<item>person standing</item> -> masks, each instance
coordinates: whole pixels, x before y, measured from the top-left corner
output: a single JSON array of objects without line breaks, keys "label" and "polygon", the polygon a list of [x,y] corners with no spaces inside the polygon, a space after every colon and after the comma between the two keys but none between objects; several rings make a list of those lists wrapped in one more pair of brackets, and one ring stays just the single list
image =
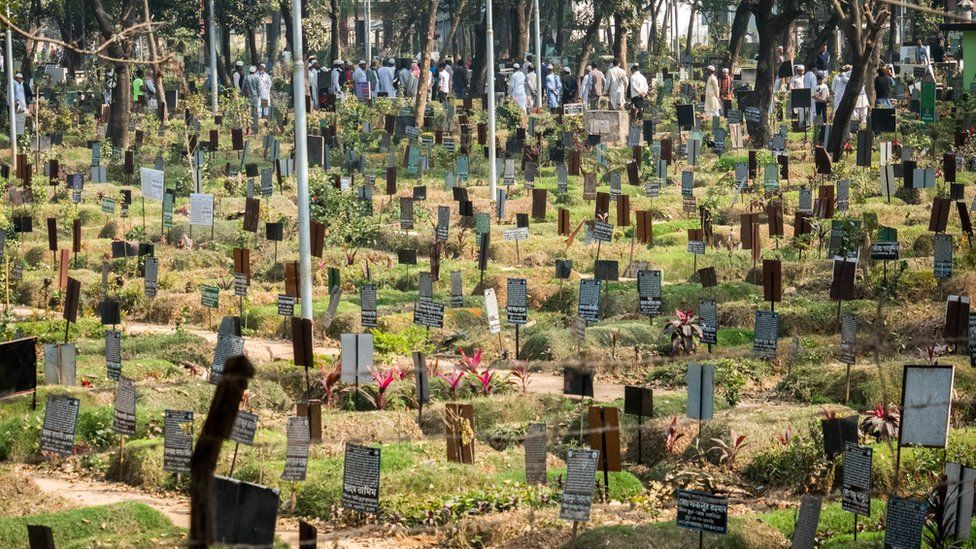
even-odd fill
[{"label": "person standing", "polygon": [[311,110],[318,110],[318,80],[320,72],[320,66],[317,60],[313,57],[309,66],[308,73],[308,94],[310,99],[309,104]]},{"label": "person standing", "polygon": [[364,101],[368,96],[368,90],[366,89],[368,85],[368,80],[366,70],[366,61],[361,59],[354,69],[352,77],[353,85],[353,92],[360,101]]},{"label": "person standing", "polygon": [[915,60],[916,64],[924,65],[928,65],[929,61],[929,55],[927,49],[922,40],[923,39],[918,39],[917,42],[915,54]]},{"label": "person standing", "polygon": [[514,71],[509,77],[507,89],[508,94],[511,98],[519,107],[524,115],[527,111],[526,84],[526,75],[520,69],[520,65],[516,62],[513,66]]},{"label": "person standing", "polygon": [[794,73],[793,77],[789,80],[789,88],[790,90],[803,88],[805,69],[804,65],[799,64],[794,67]]},{"label": "person standing", "polygon": [[619,66],[621,62],[617,59],[613,59],[612,66],[607,72],[606,77],[608,86],[608,90],[611,109],[616,110],[621,110],[625,108],[628,79],[626,71]]},{"label": "person standing", "polygon": [[110,105],[112,101],[112,96],[116,83],[114,71],[110,69],[107,71],[103,86],[103,104]]},{"label": "person standing", "polygon": [[592,66],[587,65],[581,83],[580,88],[581,100],[585,108],[589,108],[592,86]]},{"label": "person standing", "polygon": [[380,96],[391,97],[396,97],[396,91],[394,85],[394,81],[396,77],[394,68],[395,64],[395,60],[391,58],[387,60],[387,65],[382,67],[378,71],[378,91]]},{"label": "person standing", "polygon": [[806,71],[803,76],[803,83],[802,87],[810,90],[810,104],[805,107],[809,109],[809,116],[812,116],[816,109],[814,96],[818,84],[817,81],[817,70]]},{"label": "person standing", "polygon": [[875,93],[876,93],[875,107],[886,108],[893,108],[892,95],[894,82],[885,67],[879,67],[877,70],[877,75],[874,80]]},{"label": "person standing", "polygon": [[843,96],[846,90],[847,85],[851,76],[852,65],[846,64],[841,69],[841,71],[832,79],[833,109],[836,111]]},{"label": "person standing", "polygon": [[589,99],[591,104],[591,108],[596,109],[600,107],[601,100],[605,92],[605,77],[603,72],[599,68],[595,63],[590,74],[590,82]]},{"label": "person standing", "polygon": [[821,45],[819,53],[814,62],[814,68],[817,72],[822,73],[826,76],[827,72],[829,71],[830,57],[827,44]]},{"label": "person standing", "polygon": [[249,132],[257,133],[259,124],[260,94],[261,81],[257,74],[257,68],[253,65],[249,67],[249,74],[244,80],[242,87],[243,94],[247,99],[250,106],[252,122]]},{"label": "person standing", "polygon": [[234,88],[237,93],[241,93],[244,78],[245,78],[243,66],[243,62],[239,60],[235,64],[235,68],[232,74],[232,83]]},{"label": "person standing", "polygon": [[142,77],[142,71],[137,69],[135,77],[132,83],[132,98],[134,110],[141,110],[142,100],[144,91],[143,89],[144,81]]},{"label": "person standing", "polygon": [[709,65],[706,69],[707,79],[705,89],[705,104],[704,109],[707,120],[717,116],[721,116],[721,105],[719,85],[718,79],[715,73],[716,69],[713,65]]},{"label": "person standing", "polygon": [[827,120],[827,107],[830,96],[830,92],[829,88],[825,82],[825,78],[823,74],[817,74],[817,85],[814,91],[813,96],[815,107],[815,115],[822,123],[826,124]]},{"label": "person standing", "polygon": [[17,72],[14,78],[14,99],[16,115],[16,135],[20,136],[24,134],[26,122],[27,104],[28,106],[25,90],[23,73]]},{"label": "person standing", "polygon": [[733,80],[728,68],[723,67],[720,82],[720,97],[722,101],[722,106],[723,116],[727,116],[732,107],[733,93]]},{"label": "person standing", "polygon": [[409,93],[411,80],[413,77],[409,67],[403,66],[397,73],[397,81],[399,85],[399,93],[404,97],[412,97]]},{"label": "person standing", "polygon": [[556,109],[560,106],[560,102],[562,98],[562,82],[558,74],[555,72],[554,67],[548,71],[548,75],[546,77],[546,92],[548,107],[552,110]]},{"label": "person standing", "polygon": [[633,64],[630,79],[630,92],[631,112],[634,120],[641,120],[643,116],[644,101],[649,90],[648,83],[645,76],[641,73],[639,64]]},{"label": "person standing", "polygon": [[153,70],[150,70],[145,79],[144,85],[146,96],[146,103],[149,112],[154,112],[157,108],[158,105],[156,97],[156,87],[154,79]]},{"label": "person standing", "polygon": [[533,64],[527,62],[526,69],[527,67],[525,78],[526,106],[529,111],[537,107],[536,101],[539,83],[538,78],[538,74]]},{"label": "person standing", "polygon": [[367,72],[367,80],[369,84],[369,95],[370,99],[377,97],[379,86],[378,72],[379,68],[379,62],[377,59],[373,59]]},{"label": "person standing", "polygon": [[266,72],[266,67],[264,63],[259,63],[257,73],[260,83],[259,89],[260,93],[261,117],[264,118],[268,117],[270,113],[271,98],[272,80],[270,74]]},{"label": "person standing", "polygon": [[448,71],[449,63],[443,62],[439,64],[438,73],[438,84],[439,98],[441,102],[448,101],[452,87],[451,81],[452,77],[451,73]]},{"label": "person standing", "polygon": [[468,71],[464,64],[463,59],[459,58],[453,68],[451,76],[451,81],[454,94],[458,99],[462,99],[466,98],[469,84]]},{"label": "person standing", "polygon": [[344,95],[344,91],[342,87],[342,60],[334,60],[333,67],[330,76],[330,92],[335,96],[337,101],[341,99]]},{"label": "person standing", "polygon": [[577,79],[573,75],[570,67],[567,66],[563,68],[562,85],[562,94],[561,103],[564,105],[568,103],[571,103],[577,99],[578,95],[578,90]]}]

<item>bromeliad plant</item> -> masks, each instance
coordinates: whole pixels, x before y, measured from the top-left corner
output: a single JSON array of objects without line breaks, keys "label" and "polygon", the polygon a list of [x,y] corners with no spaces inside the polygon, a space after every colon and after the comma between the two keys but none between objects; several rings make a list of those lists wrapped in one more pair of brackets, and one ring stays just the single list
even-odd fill
[{"label": "bromeliad plant", "polygon": [[462,357],[461,363],[460,364],[463,369],[470,372],[476,372],[480,367],[482,360],[482,349],[480,348],[475,351],[470,357],[459,347],[458,350]]},{"label": "bromeliad plant", "polygon": [[336,406],[339,396],[348,390],[340,385],[341,375],[341,363],[337,362],[333,365],[331,369],[327,367],[324,361],[321,357],[315,357],[319,364],[319,368],[320,372],[319,383],[323,391],[323,399],[327,407],[332,408]]},{"label": "bromeliad plant", "polygon": [[363,390],[363,394],[377,410],[384,410],[389,403],[393,400],[388,393],[392,392],[391,388],[393,384],[398,378],[398,371],[394,369],[384,370],[377,368],[371,368],[370,373],[373,379],[375,385],[374,389],[376,394],[372,395],[367,391]]},{"label": "bromeliad plant", "polygon": [[479,390],[483,396],[489,396],[493,390],[493,381],[495,374],[490,368],[486,368],[483,372],[479,373],[475,371],[470,374],[477,379]]},{"label": "bromeliad plant", "polygon": [[448,374],[438,374],[438,377],[444,381],[447,385],[449,396],[452,401],[457,399],[457,395],[458,389],[465,376],[465,372],[460,370],[456,370]]},{"label": "bromeliad plant", "polygon": [[700,320],[691,310],[683,311],[676,309],[675,311],[677,318],[669,321],[665,327],[663,333],[670,336],[671,340],[671,347],[673,352],[678,352],[689,354],[693,352],[697,345],[696,339],[701,339],[704,335],[700,324]]},{"label": "bromeliad plant", "polygon": [[519,387],[519,391],[523,394],[527,393],[527,389],[530,381],[531,373],[528,368],[527,361],[516,361],[511,373],[509,375],[509,381],[514,383]]}]

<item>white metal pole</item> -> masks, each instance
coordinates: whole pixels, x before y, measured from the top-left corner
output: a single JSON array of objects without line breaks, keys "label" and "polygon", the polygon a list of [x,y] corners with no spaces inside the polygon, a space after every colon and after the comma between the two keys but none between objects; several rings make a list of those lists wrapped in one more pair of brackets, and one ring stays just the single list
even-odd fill
[{"label": "white metal pole", "polygon": [[534,0],[535,19],[534,23],[535,43],[537,84],[537,100],[536,104],[540,111],[544,109],[543,98],[543,89],[545,84],[542,80],[543,54],[541,44],[540,17],[539,0]]},{"label": "white metal pole", "polygon": [[301,317],[312,320],[312,288],[311,265],[309,193],[308,182],[307,135],[305,100],[305,71],[300,0],[292,0],[293,44],[292,60],[293,66],[293,83],[292,90],[294,102],[295,118],[295,167],[297,186],[300,285]]},{"label": "white metal pole", "polygon": [[213,115],[217,115],[218,111],[218,83],[216,45],[216,34],[214,0],[209,0],[209,58],[211,89],[211,110]]},{"label": "white metal pole", "polygon": [[[6,54],[8,101],[10,124],[11,160],[12,165],[15,165],[17,154],[17,129],[16,110],[14,84],[14,69],[12,47],[12,33],[11,28],[7,25],[6,34]],[[7,19],[11,18],[10,17],[9,3],[6,10]]]},{"label": "white metal pole", "polygon": [[365,43],[365,59],[367,63],[367,67],[370,67],[372,63],[371,30],[371,0],[366,0],[365,5],[365,27],[364,31]]},{"label": "white metal pole", "polygon": [[497,198],[496,181],[496,145],[495,78],[495,66],[493,34],[492,0],[486,0],[486,8],[487,72],[488,117],[489,149],[489,184],[490,200],[494,202]]}]

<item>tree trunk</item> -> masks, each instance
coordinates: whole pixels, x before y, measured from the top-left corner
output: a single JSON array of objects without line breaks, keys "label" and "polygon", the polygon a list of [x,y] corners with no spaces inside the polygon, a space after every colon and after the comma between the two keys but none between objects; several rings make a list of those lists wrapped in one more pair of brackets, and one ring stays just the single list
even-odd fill
[{"label": "tree trunk", "polygon": [[230,87],[232,84],[229,76],[233,69],[234,62],[231,57],[231,47],[230,32],[228,28],[223,27],[223,32],[218,32],[220,40],[219,43],[217,60],[218,74],[221,84],[225,87]]},{"label": "tree trunk", "polygon": [[565,0],[557,0],[556,34],[554,44],[554,48],[557,55],[562,55],[565,39]]},{"label": "tree trunk", "polygon": [[159,60],[159,46],[157,36],[153,28],[148,2],[148,0],[143,0],[143,18],[147,25],[149,46],[154,75],[153,78],[156,87],[157,101],[157,114],[160,121],[160,127],[165,128],[166,124],[168,108],[165,91],[164,82],[164,77]]},{"label": "tree trunk", "polygon": [[[760,32],[758,51],[757,70],[755,87],[753,93],[743,98],[747,106],[757,107],[760,112],[760,123],[756,124],[747,121],[748,131],[754,148],[764,148],[769,140],[769,107],[772,99],[775,74],[778,67],[776,61],[776,52],[780,37],[779,33]],[[767,25],[768,23],[759,21],[757,16],[757,28],[762,29],[761,23]]]},{"label": "tree trunk", "polygon": [[[129,141],[128,130],[131,108],[131,98],[130,65],[126,63],[114,63],[114,70],[117,84],[113,90],[106,135],[110,139],[114,150],[123,150],[128,148]],[[102,0],[90,0],[100,32],[105,40],[114,40],[116,23],[108,14],[103,7]],[[120,26],[125,29],[134,25],[136,20],[136,12],[134,0],[122,0]],[[109,46],[107,50],[110,56],[119,59],[125,58],[131,54],[132,48],[132,40],[124,38]]]},{"label": "tree trunk", "polygon": [[[873,75],[880,61],[880,35],[883,29],[885,13],[881,13],[880,20],[874,26],[866,25],[864,29],[857,33],[845,33],[851,53],[852,67],[851,76],[840,102],[834,114],[832,130],[829,137],[827,148],[835,160],[839,160],[843,149],[843,145],[847,142],[848,134],[847,130],[862,86],[873,95]],[[858,42],[858,36],[863,36],[864,44]],[[873,104],[874,98],[869,96],[869,104]],[[847,25],[861,25],[847,21]]]},{"label": "tree trunk", "polygon": [[749,9],[749,4],[744,0],[737,6],[730,30],[730,38],[728,50],[725,60],[724,66],[729,69],[730,73],[734,73],[734,68],[738,60],[742,42],[747,31],[752,14]]},{"label": "tree trunk", "polygon": [[468,0],[460,0],[452,14],[451,25],[445,44],[443,56],[451,55],[456,50],[454,42],[461,19],[461,14],[463,14]]},{"label": "tree trunk", "polygon": [[528,50],[528,39],[529,35],[528,24],[529,26],[527,13],[529,4],[527,0],[516,0],[514,7],[515,13],[513,39],[518,39],[513,45],[511,53],[514,60],[521,61],[526,59],[526,54]]},{"label": "tree trunk", "polygon": [[266,38],[267,46],[267,58],[270,63],[274,63],[278,60],[280,35],[281,17],[279,12],[276,11],[271,14],[272,20],[269,31]]},{"label": "tree trunk", "polygon": [[254,26],[247,29],[246,36],[247,47],[249,51],[250,60],[250,64],[255,65],[259,64],[259,55],[257,50],[256,33]]},{"label": "tree trunk", "polygon": [[594,15],[590,24],[586,27],[581,45],[581,51],[577,74],[579,76],[583,76],[585,68],[589,62],[589,58],[593,49],[593,43],[596,38],[600,24],[600,19]]},{"label": "tree trunk", "polygon": [[474,26],[473,56],[472,63],[472,72],[469,93],[469,97],[479,97],[484,93],[485,87],[487,52],[486,18],[484,13]]},{"label": "tree trunk", "polygon": [[829,41],[833,36],[839,22],[839,18],[835,11],[831,17],[826,22],[822,28],[814,35],[810,50],[805,57],[803,63],[804,67],[813,67],[820,52],[820,48],[824,45],[829,45]]},{"label": "tree trunk", "polygon": [[433,49],[437,17],[438,0],[430,0],[428,6],[426,34],[422,53],[422,57],[420,69],[420,81],[418,85],[418,90],[415,103],[415,124],[418,129],[423,127],[428,93],[430,91],[431,77],[431,55]]},{"label": "tree trunk", "polygon": [[330,43],[329,58],[333,61],[339,59],[340,34],[339,29],[339,11],[340,9],[338,0],[329,0],[330,11],[329,15],[330,23]]},{"label": "tree trunk", "polygon": [[285,49],[292,51],[293,35],[292,20],[290,10],[290,0],[279,0],[279,11],[281,20],[284,22],[285,28],[285,43],[286,41]]},{"label": "tree trunk", "polygon": [[692,50],[694,29],[695,17],[696,11],[698,7],[697,3],[692,3],[690,12],[688,28],[686,36],[685,53],[688,58],[692,58]]},{"label": "tree trunk", "polygon": [[613,57],[620,61],[620,66],[626,69],[627,65],[627,48],[628,30],[627,23],[619,13],[613,15],[614,21],[614,39],[612,49]]}]

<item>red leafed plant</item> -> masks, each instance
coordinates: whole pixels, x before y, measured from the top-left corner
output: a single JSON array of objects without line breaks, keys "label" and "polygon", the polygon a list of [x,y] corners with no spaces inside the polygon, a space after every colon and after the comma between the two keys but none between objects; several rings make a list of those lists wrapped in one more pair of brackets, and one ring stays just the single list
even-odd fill
[{"label": "red leafed plant", "polygon": [[677,443],[685,434],[678,431],[678,417],[675,416],[666,431],[667,438],[666,439],[666,446],[668,453],[673,453]]},{"label": "red leafed plant", "polygon": [[689,353],[693,352],[696,346],[696,338],[700,339],[704,335],[698,318],[691,310],[683,311],[677,308],[675,311],[677,318],[668,322],[664,329],[664,334],[671,336],[671,346],[673,351],[678,352]]},{"label": "red leafed plant", "polygon": [[788,424],[786,430],[782,433],[777,436],[779,443],[784,446],[788,446],[794,441],[795,435],[793,431],[792,426]]},{"label": "red leafed plant", "polygon": [[370,372],[374,382],[376,395],[372,395],[365,391],[364,392],[365,397],[370,401],[377,410],[384,410],[390,400],[388,392],[394,381],[398,378],[396,370],[392,369],[386,370],[381,370],[377,368],[371,368]]},{"label": "red leafed plant", "polygon": [[336,407],[338,396],[345,391],[340,385],[341,375],[341,363],[336,362],[331,369],[327,368],[323,362],[320,366],[320,374],[319,383],[323,390],[325,403],[327,407],[331,408]]},{"label": "red leafed plant", "polygon": [[897,438],[900,425],[900,411],[898,406],[889,403],[887,406],[877,405],[875,409],[866,411],[867,417],[861,422],[860,429],[865,435],[872,436],[877,440],[887,440]]},{"label": "red leafed plant", "polygon": [[462,357],[461,365],[465,370],[473,372],[477,371],[480,367],[482,360],[482,349],[478,349],[469,357],[461,348],[457,348]]},{"label": "red leafed plant", "polygon": [[531,375],[526,361],[516,361],[509,378],[514,378],[515,384],[516,382],[521,393],[526,394]]},{"label": "red leafed plant", "polygon": [[486,368],[482,373],[474,372],[470,374],[477,379],[480,385],[480,391],[483,396],[488,396],[492,393],[493,387],[492,383],[495,373],[488,368]]},{"label": "red leafed plant", "polygon": [[460,370],[456,370],[448,374],[439,374],[439,378],[446,382],[448,387],[448,392],[451,400],[456,400],[457,392],[461,382],[464,378],[465,372]]},{"label": "red leafed plant", "polygon": [[719,458],[720,463],[723,464],[730,470],[734,468],[736,458],[741,450],[749,444],[745,440],[747,436],[738,434],[733,428],[730,432],[730,440],[727,444],[723,439],[717,438],[710,439],[717,445],[711,449],[718,451],[720,455]]},{"label": "red leafed plant", "polygon": [[837,414],[836,410],[833,410],[826,407],[824,407],[823,410],[825,419],[830,420],[832,420],[837,418]]}]

